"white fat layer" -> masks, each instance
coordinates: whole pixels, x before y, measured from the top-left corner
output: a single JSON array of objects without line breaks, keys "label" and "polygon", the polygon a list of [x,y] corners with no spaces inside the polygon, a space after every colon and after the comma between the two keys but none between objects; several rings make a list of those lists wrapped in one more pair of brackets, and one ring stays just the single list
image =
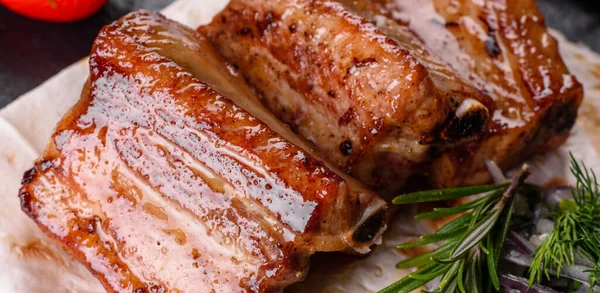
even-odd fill
[{"label": "white fat layer", "polygon": [[0,292],[15,293],[28,293],[47,292],[49,287],[54,292],[63,293],[74,292],[89,293],[104,292],[99,282],[82,266],[56,246],[21,210],[18,195],[18,190],[23,172],[30,168],[33,161],[38,155],[31,146],[7,121],[0,117],[0,179],[0,243]]}]

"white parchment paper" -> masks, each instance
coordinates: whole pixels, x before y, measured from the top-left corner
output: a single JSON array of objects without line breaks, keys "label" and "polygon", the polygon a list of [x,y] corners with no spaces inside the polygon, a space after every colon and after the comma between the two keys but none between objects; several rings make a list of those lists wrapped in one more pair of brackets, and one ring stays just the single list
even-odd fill
[{"label": "white parchment paper", "polygon": [[[77,101],[88,74],[87,60],[82,60],[59,73],[37,88],[24,95],[0,111],[0,293],[57,292],[104,292],[98,281],[81,265],[75,262],[42,233],[33,222],[21,212],[17,193],[23,172],[32,166],[32,162],[43,150],[56,124],[67,110]],[[409,271],[396,270],[394,264],[405,257],[395,250],[394,246],[426,229],[423,225],[414,221],[404,213],[391,226],[384,239],[384,243],[367,257],[359,258],[335,254],[319,255],[313,258],[311,272],[307,280],[290,288],[288,292],[374,292],[405,276]],[[533,171],[532,181],[542,184],[554,177],[572,180],[568,171],[568,151],[572,151],[578,159],[584,160],[588,166],[600,172],[600,160],[598,156],[600,148],[600,56],[583,46],[570,43],[557,32],[552,32],[560,41],[561,53],[570,69],[585,86],[586,100],[580,111],[580,117],[571,137],[565,145],[557,151],[531,160]],[[227,4],[227,0],[178,0],[162,11],[166,16],[192,27],[209,22],[214,15]]]}]

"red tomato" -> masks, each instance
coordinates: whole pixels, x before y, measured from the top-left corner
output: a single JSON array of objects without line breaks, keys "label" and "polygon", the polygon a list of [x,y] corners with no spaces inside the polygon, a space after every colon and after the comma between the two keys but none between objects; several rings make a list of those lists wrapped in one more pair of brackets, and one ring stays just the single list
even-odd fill
[{"label": "red tomato", "polygon": [[0,0],[0,4],[4,5],[9,9],[17,13],[30,18],[54,22],[70,22],[85,18],[97,12],[109,0]]}]

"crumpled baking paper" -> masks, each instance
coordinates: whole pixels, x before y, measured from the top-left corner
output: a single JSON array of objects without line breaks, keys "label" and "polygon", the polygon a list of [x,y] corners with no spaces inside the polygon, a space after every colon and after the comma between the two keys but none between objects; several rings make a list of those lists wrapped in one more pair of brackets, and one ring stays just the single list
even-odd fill
[{"label": "crumpled baking paper", "polygon": [[[102,286],[85,268],[59,249],[20,209],[17,193],[23,173],[43,150],[56,124],[67,110],[77,101],[88,73],[87,60],[80,60],[0,111],[0,265],[0,293],[58,292],[81,292],[87,293],[104,292]],[[398,252],[394,246],[427,231],[427,226],[411,219],[409,212],[403,212],[391,225],[384,238],[383,244],[366,257],[356,257],[339,254],[320,254],[313,257],[308,280],[290,287],[286,292],[374,292],[405,276],[409,271],[395,269],[395,264],[407,256]],[[529,163],[533,170],[530,180],[541,185],[555,177],[573,181],[568,168],[570,150],[589,166],[600,172],[600,112],[600,56],[582,45],[570,43],[559,32],[552,32],[560,43],[561,53],[570,69],[585,86],[586,98],[580,112],[580,117],[571,137],[558,151],[532,159]],[[208,23],[215,14],[227,4],[227,0],[178,0],[162,11],[166,16],[192,27]]]}]

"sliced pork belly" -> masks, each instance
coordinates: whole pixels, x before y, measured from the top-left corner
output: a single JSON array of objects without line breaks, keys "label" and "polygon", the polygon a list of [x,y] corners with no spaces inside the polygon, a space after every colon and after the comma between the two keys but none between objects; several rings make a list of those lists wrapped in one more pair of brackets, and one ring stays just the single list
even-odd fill
[{"label": "sliced pork belly", "polygon": [[21,207],[42,229],[97,276],[109,292],[278,292],[288,285],[303,279],[308,268],[309,256],[315,252],[350,250],[365,253],[383,230],[384,201],[352,180],[345,179],[224,96],[183,68],[193,64],[197,76],[207,75],[208,82],[232,95],[247,92],[242,81],[230,75],[217,55],[196,33],[154,14],[142,12],[129,15],[103,29],[95,42],[90,59],[91,76],[84,89],[80,100],[60,122],[45,152],[33,168],[25,174],[20,192]]},{"label": "sliced pork belly", "polygon": [[531,155],[544,153],[556,149],[567,138],[576,118],[583,95],[582,87],[565,66],[559,54],[556,40],[548,33],[543,17],[533,0],[340,0],[346,7],[377,24],[379,28],[413,54],[428,70],[435,85],[445,91],[480,91],[487,95],[475,97],[489,109],[492,119],[482,140],[464,147],[459,147],[443,155],[432,167],[432,176],[437,185],[448,186],[479,184],[489,180],[489,175],[483,163],[486,159],[495,161],[505,170],[521,162]]},{"label": "sliced pork belly", "polygon": [[[208,26],[199,28],[211,41],[217,50],[260,92],[263,103],[304,137],[311,141],[326,158],[367,184],[386,189],[394,189],[402,185],[407,177],[414,173],[426,172],[432,155],[457,144],[477,138],[487,124],[488,112],[484,105],[469,97],[456,98],[460,93],[439,90],[431,80],[426,69],[393,40],[387,37],[372,24],[333,1],[285,0],[266,1],[260,0],[233,0]],[[472,95],[482,94],[476,91]]]}]

